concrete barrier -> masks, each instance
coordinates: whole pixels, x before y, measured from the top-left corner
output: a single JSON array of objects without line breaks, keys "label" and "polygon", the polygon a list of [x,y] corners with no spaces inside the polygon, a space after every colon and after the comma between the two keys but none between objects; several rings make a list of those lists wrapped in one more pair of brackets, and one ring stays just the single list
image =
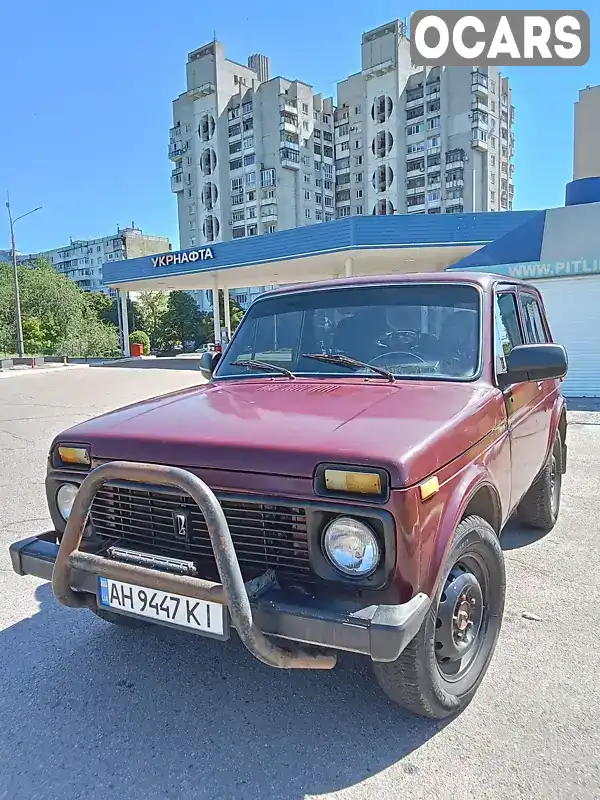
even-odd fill
[{"label": "concrete barrier", "polygon": [[14,364],[13,359],[1,359],[0,362],[0,371],[3,371],[8,370],[13,368]]}]

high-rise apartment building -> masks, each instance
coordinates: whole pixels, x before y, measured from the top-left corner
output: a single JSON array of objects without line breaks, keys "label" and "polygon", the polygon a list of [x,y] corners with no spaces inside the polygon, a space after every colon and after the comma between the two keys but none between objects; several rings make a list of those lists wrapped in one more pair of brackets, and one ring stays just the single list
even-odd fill
[{"label": "high-rise apartment building", "polygon": [[[303,82],[270,77],[269,58],[259,54],[249,57],[247,67],[225,58],[224,45],[215,41],[188,55],[186,91],[173,102],[173,126],[170,131],[169,158],[174,162],[170,186],[177,196],[181,248],[248,237],[352,215],[410,213],[450,213],[510,210],[513,202],[514,111],[508,79],[495,68],[417,68],[412,65],[405,23],[397,20],[362,35],[361,71],[337,84],[337,109],[332,98],[324,98]],[[264,287],[235,292],[242,304],[251,301]],[[210,308],[210,293],[196,293],[201,308]]]},{"label": "high-rise apartment building", "polygon": [[[334,135],[333,100],[314,93],[311,85],[278,77],[271,78],[268,57],[258,54],[249,57],[248,67],[226,59],[223,45],[215,41],[189,54],[187,65],[187,90],[173,102],[173,126],[170,132],[169,156],[174,163],[171,180],[171,190],[177,194],[180,244],[182,248],[249,237],[334,219],[335,211]],[[198,292],[197,299],[203,308],[211,301]],[[250,297],[261,288],[242,292]]]},{"label": "high-rise apartment building", "polygon": [[579,92],[579,100],[575,103],[574,114],[574,165],[573,176],[574,180],[591,177],[600,177],[600,148],[598,144],[598,139],[600,127],[600,85],[595,86],[589,86]]},{"label": "high-rise apartment building", "polygon": [[118,228],[116,233],[105,237],[87,240],[72,240],[68,245],[30,255],[29,258],[42,257],[49,261],[58,272],[67,276],[75,282],[85,291],[101,291],[113,294],[103,283],[102,268],[103,263],[167,252],[172,248],[167,237],[149,235],[132,225],[132,227]]},{"label": "high-rise apartment building", "polygon": [[363,34],[362,40],[362,70],[338,84],[335,132],[336,168],[336,215],[414,213],[452,213],[508,210],[512,208],[514,188],[512,158],[514,150],[513,120],[514,116],[509,81],[494,67],[473,69],[456,67],[415,68],[411,62],[405,24],[398,20]]}]

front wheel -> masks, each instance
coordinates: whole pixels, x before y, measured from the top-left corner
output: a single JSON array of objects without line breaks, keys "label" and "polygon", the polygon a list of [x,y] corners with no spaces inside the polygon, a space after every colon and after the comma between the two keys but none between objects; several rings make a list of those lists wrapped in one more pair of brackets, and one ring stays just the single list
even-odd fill
[{"label": "front wheel", "polygon": [[471,516],[462,521],[456,529],[439,587],[429,612],[416,636],[395,662],[375,663],[373,667],[376,679],[388,697],[410,712],[433,719],[441,719],[462,711],[472,699],[485,675],[492,657],[500,631],[504,607],[506,580],[503,554],[496,533],[486,521],[479,517]]}]

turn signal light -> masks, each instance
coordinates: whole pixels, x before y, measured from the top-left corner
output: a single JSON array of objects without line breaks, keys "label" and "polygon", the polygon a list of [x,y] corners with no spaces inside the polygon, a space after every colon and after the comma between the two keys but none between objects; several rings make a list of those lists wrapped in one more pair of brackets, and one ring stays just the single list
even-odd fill
[{"label": "turn signal light", "polygon": [[380,495],[382,494],[382,485],[380,475],[376,473],[370,473],[325,469],[325,485],[328,490],[341,492]]},{"label": "turn signal light", "polygon": [[90,452],[85,448],[70,447],[64,446],[59,446],[57,450],[61,462],[65,464],[73,464],[86,466],[90,466],[91,462]]},{"label": "turn signal light", "polygon": [[439,490],[439,479],[435,476],[422,483],[419,487],[421,499],[424,501],[435,495]]}]

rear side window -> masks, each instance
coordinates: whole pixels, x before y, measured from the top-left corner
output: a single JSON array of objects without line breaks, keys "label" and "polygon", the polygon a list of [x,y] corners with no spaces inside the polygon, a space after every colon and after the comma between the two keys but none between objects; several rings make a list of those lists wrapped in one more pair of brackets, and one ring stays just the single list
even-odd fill
[{"label": "rear side window", "polygon": [[516,296],[511,292],[497,294],[495,302],[495,356],[496,374],[506,373],[506,359],[513,347],[523,344],[524,342],[520,324]]},{"label": "rear side window", "polygon": [[537,298],[531,294],[521,293],[521,302],[523,310],[526,330],[530,343],[546,343],[548,339],[544,326],[542,314]]}]

